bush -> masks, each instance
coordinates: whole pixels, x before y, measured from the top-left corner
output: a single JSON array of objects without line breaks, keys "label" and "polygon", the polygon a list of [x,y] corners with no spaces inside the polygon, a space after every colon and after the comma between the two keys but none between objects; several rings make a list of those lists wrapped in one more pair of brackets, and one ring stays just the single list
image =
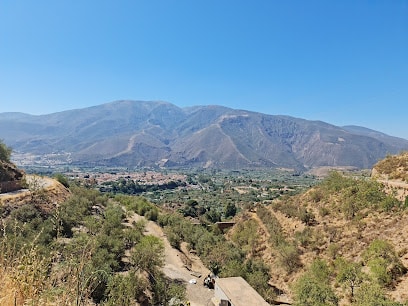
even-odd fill
[{"label": "bush", "polygon": [[4,140],[0,140],[0,161],[3,161],[9,163],[10,161],[12,150],[11,148],[6,145],[3,141]]},{"label": "bush", "polygon": [[69,189],[70,185],[67,178],[63,175],[60,173],[56,173],[58,174],[55,174],[54,178],[64,186]]},{"label": "bush", "polygon": [[307,210],[307,209],[303,207],[299,209],[299,219],[304,223],[307,225],[313,225],[315,222],[315,216],[312,212]]},{"label": "bush", "polygon": [[295,282],[293,290],[294,294],[294,305],[297,306],[331,306],[329,305],[338,306],[338,298],[329,285],[329,279],[330,273],[326,262],[321,260],[315,260],[312,264],[302,277],[301,277]]},{"label": "bush", "polygon": [[402,304],[389,300],[384,293],[382,289],[378,284],[372,283],[364,283],[356,292],[354,305],[359,306],[373,306],[371,305],[380,306],[403,306]]},{"label": "bush", "polygon": [[272,244],[272,245],[276,246],[285,241],[285,236],[284,238],[283,230],[278,220],[266,207],[262,206],[258,206],[256,212],[258,216],[267,228],[268,231],[270,235],[270,240]]},{"label": "bush", "polygon": [[288,273],[291,273],[295,271],[299,268],[301,267],[301,263],[299,255],[299,251],[295,245],[293,244],[285,243],[281,243],[276,247],[279,255],[279,261],[280,263]]},{"label": "bush", "polygon": [[134,271],[132,271],[125,275],[121,274],[117,274],[110,278],[107,284],[106,294],[107,296],[106,300],[101,304],[107,306],[126,305],[136,305],[141,296],[144,296],[144,292],[148,286],[146,282],[140,277],[136,275]]},{"label": "bush", "polygon": [[152,207],[152,208],[148,210],[145,214],[145,217],[149,220],[153,221],[157,221],[157,220],[159,213],[157,208],[156,207]]},{"label": "bush", "polygon": [[237,244],[239,248],[251,254],[254,254],[256,248],[258,244],[257,244],[259,237],[258,232],[258,223],[252,219],[248,220],[238,224],[235,229],[231,238],[233,242]]},{"label": "bush", "polygon": [[366,265],[369,267],[374,279],[382,286],[389,286],[399,277],[407,272],[407,270],[403,265],[397,255],[393,246],[389,242],[382,240],[374,240],[364,252],[363,255],[363,259]]},{"label": "bush", "polygon": [[295,238],[297,241],[302,247],[306,247],[312,242],[314,233],[313,234],[313,229],[306,227],[303,231],[299,231],[295,232]]},{"label": "bush", "polygon": [[353,300],[354,296],[355,289],[358,288],[363,281],[364,275],[362,271],[362,267],[361,263],[359,263],[348,261],[343,258],[338,258],[335,263],[338,272],[336,277],[337,281],[341,283],[350,289],[350,299]]},{"label": "bush", "polygon": [[285,214],[287,217],[296,218],[300,220],[307,225],[313,225],[315,221],[315,217],[313,213],[309,211],[304,207],[299,205],[297,205],[290,200],[286,200],[274,205],[274,209],[278,210]]}]

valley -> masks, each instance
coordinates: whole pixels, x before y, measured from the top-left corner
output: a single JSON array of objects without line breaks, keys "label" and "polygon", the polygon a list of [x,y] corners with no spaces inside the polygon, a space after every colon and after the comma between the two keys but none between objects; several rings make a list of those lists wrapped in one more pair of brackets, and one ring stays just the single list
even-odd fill
[{"label": "valley", "polygon": [[[80,304],[87,305],[151,305],[169,302],[172,298],[195,305],[207,305],[214,292],[202,286],[198,274],[214,273],[219,278],[241,276],[270,304],[313,305],[320,299],[326,305],[381,305],[404,306],[408,301],[407,289],[408,273],[407,199],[403,194],[407,154],[402,152],[399,156],[389,156],[374,166],[372,171],[344,167],[328,171],[324,168],[325,177],[283,169],[218,170],[214,169],[143,169],[136,171],[121,167],[110,168],[106,167],[84,168],[62,165],[51,167],[24,166],[26,172],[42,171],[36,175],[26,175],[24,182],[26,189],[0,196],[3,233],[0,238],[2,282],[7,285],[0,293],[1,302],[6,305],[22,305],[26,300],[45,301],[45,305],[57,302],[64,305]],[[32,290],[19,283],[22,276],[18,267],[24,267],[25,275],[42,274],[40,284],[24,279]],[[84,281],[81,275],[85,275],[96,282]],[[37,259],[27,264],[27,256]],[[74,283],[80,291],[72,291]],[[55,284],[64,289],[59,293]],[[197,284],[189,283],[195,277]],[[40,264],[47,268],[41,271]]]}]

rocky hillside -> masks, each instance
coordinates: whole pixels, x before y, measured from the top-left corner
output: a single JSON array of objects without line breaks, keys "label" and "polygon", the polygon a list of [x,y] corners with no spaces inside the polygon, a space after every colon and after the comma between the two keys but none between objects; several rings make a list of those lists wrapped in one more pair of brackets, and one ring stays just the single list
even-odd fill
[{"label": "rocky hillside", "polygon": [[55,209],[57,205],[65,201],[70,195],[69,190],[58,181],[51,178],[30,175],[26,177],[25,188],[17,190],[12,193],[6,193],[0,194],[0,218],[3,218],[9,215],[15,209],[27,206],[34,206],[39,210],[45,213],[47,213]]},{"label": "rocky hillside", "polygon": [[337,173],[333,173],[319,185],[300,195],[277,201],[268,206],[260,205],[255,212],[246,212],[236,219],[237,223],[227,235],[229,239],[242,248],[250,251],[251,257],[261,259],[269,264],[272,277],[270,283],[279,294],[278,300],[305,305],[305,297],[312,301],[314,292],[326,294],[324,305],[336,305],[336,300],[342,305],[405,305],[408,300],[408,249],[408,220],[407,201],[387,192],[383,183],[367,177],[356,178]]},{"label": "rocky hillside", "polygon": [[242,110],[236,110],[219,106],[200,106],[182,109],[170,103],[160,102],[118,101],[98,106],[39,116],[15,113],[0,113],[0,137],[18,153],[26,153],[25,160],[38,156],[42,158],[41,162],[50,164],[63,163],[136,167],[150,166],[234,168],[279,167],[301,170],[324,166],[351,166],[359,168],[369,168],[389,153],[393,154],[408,148],[408,141],[363,128],[353,127],[340,127],[318,121],[311,121],[285,116],[268,115]]},{"label": "rocky hillside", "polygon": [[24,174],[24,172],[16,167],[10,160],[11,153],[11,149],[0,140],[0,193],[8,192],[20,189],[22,188],[22,181]]},{"label": "rocky hillside", "polygon": [[398,155],[391,155],[387,156],[384,160],[379,161],[374,167],[372,171],[372,177],[381,182],[386,187],[386,191],[390,194],[395,195],[399,200],[404,201],[408,196],[408,152],[404,152]]},{"label": "rocky hillside", "polygon": [[398,155],[390,155],[376,164],[373,169],[373,176],[376,177],[385,178],[391,180],[398,180],[403,182],[408,183],[408,152],[404,152]]},{"label": "rocky hillside", "polygon": [[4,182],[21,180],[23,178],[24,172],[16,167],[14,164],[3,161],[0,161],[0,183]]}]

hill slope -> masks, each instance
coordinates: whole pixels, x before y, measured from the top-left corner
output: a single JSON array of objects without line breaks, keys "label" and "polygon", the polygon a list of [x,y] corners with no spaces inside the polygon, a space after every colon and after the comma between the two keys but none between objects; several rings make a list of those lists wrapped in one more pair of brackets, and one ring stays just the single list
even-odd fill
[{"label": "hill slope", "polygon": [[318,121],[311,121],[285,116],[275,116],[217,106],[200,106],[183,109],[165,102],[117,101],[98,106],[39,116],[11,113],[0,114],[0,137],[16,151],[38,155],[51,154],[65,162],[134,167],[163,165],[168,166],[229,168],[272,167],[282,167],[303,170],[307,168],[326,166],[353,166],[359,168],[369,168],[388,153],[393,154],[408,148],[408,141],[378,133],[368,133],[362,128],[343,128]]},{"label": "hill slope", "polygon": [[[371,299],[378,295],[400,303],[408,302],[408,251],[406,247],[408,240],[408,215],[405,203],[384,192],[384,185],[372,179],[347,177],[337,173],[333,173],[319,185],[302,194],[276,201],[270,206],[259,205],[255,212],[245,212],[235,219],[236,223],[226,236],[242,249],[251,250],[250,256],[261,259],[269,264],[271,273],[270,285],[280,290],[281,296],[277,299],[288,302],[301,301],[296,286],[302,278],[313,278],[312,272],[313,264],[324,262],[329,267],[327,280],[318,284],[326,283],[334,293],[340,301],[340,305],[392,305],[372,302],[364,304],[354,299],[352,290],[357,294],[363,294],[359,287],[370,288]],[[353,267],[353,274],[349,274],[344,282],[345,267]],[[255,221],[256,234],[248,230]],[[313,295],[312,291],[322,289],[317,287],[308,291],[309,299]],[[351,279],[351,275],[358,276],[358,279]]]}]

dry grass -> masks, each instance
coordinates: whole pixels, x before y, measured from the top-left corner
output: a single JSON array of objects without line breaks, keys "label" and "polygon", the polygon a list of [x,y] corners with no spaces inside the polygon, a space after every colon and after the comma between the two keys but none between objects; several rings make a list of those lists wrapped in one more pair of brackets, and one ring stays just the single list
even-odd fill
[{"label": "dry grass", "polygon": [[388,156],[383,160],[379,161],[374,167],[374,173],[380,176],[386,177],[387,179],[396,180],[400,180],[408,183],[408,152],[404,152],[398,155],[392,155]]},{"label": "dry grass", "polygon": [[[0,305],[4,306],[29,305],[75,305],[77,294],[74,292],[77,284],[76,275],[69,266],[58,266],[58,261],[57,254],[44,254],[37,246],[37,239],[39,235],[29,245],[17,246],[16,239],[19,237],[21,229],[17,226],[13,228],[6,228],[6,222],[0,221],[1,228],[0,236]],[[69,191],[56,181],[51,179],[46,178],[48,184],[40,191],[41,201],[37,204],[38,208],[45,213],[49,212],[55,208],[57,204],[63,202],[69,195]],[[3,212],[9,212],[18,207],[31,203],[37,194],[33,194],[34,190],[22,190],[20,191],[1,195],[0,199]],[[10,231],[14,234],[9,235]]]},{"label": "dry grass", "polygon": [[[335,192],[328,194],[316,187],[301,195],[296,196],[289,199],[291,205],[295,204],[306,209],[315,216],[315,223],[308,225],[301,221],[296,214],[282,213],[283,210],[275,210],[280,206],[272,204],[266,208],[278,221],[283,230],[285,239],[289,241],[296,241],[301,254],[301,260],[302,268],[296,271],[288,273],[278,263],[275,246],[270,241],[267,227],[261,219],[255,214],[246,213],[246,217],[255,220],[259,225],[259,235],[264,238],[259,240],[264,246],[258,246],[265,251],[258,254],[271,268],[272,277],[270,283],[282,290],[290,297],[292,295],[291,288],[292,284],[305,272],[307,267],[316,259],[325,259],[329,264],[334,265],[334,261],[338,256],[355,262],[361,261],[363,253],[372,242],[377,239],[386,240],[392,244],[404,266],[408,268],[408,211],[397,207],[386,211],[377,206],[365,206],[352,218],[346,217],[342,208],[344,195]],[[389,296],[394,300],[402,303],[408,301],[408,275],[406,274],[401,277],[390,287],[386,289]],[[340,286],[333,282],[334,291],[342,298],[340,305],[349,305],[345,294]],[[237,226],[244,221],[237,218]]]}]

